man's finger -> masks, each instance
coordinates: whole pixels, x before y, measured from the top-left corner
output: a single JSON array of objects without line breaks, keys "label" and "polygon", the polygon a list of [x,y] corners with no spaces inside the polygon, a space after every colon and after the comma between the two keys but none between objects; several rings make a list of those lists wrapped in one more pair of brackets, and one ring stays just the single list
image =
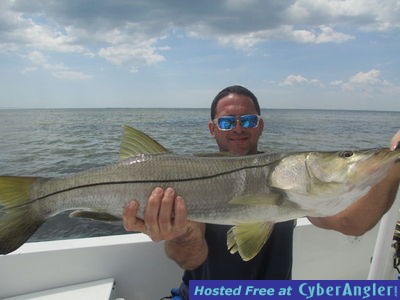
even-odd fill
[{"label": "man's finger", "polygon": [[177,196],[175,202],[175,209],[174,207],[175,212],[174,225],[175,230],[179,231],[182,229],[186,228],[187,222],[187,211],[185,203],[183,198],[179,196]]},{"label": "man's finger", "polygon": [[391,141],[391,150],[396,150],[400,149],[400,129],[393,137]]},{"label": "man's finger", "polygon": [[136,218],[136,216],[138,208],[138,203],[135,201],[131,201],[128,205],[128,206],[124,208],[123,213],[123,225],[126,231],[141,231],[145,228],[142,220]]},{"label": "man's finger", "polygon": [[172,229],[172,218],[173,214],[175,197],[175,193],[174,189],[170,188],[167,188],[164,193],[161,204],[159,214],[158,220],[159,224],[160,232],[163,235],[169,235]]},{"label": "man's finger", "polygon": [[158,220],[161,203],[163,195],[164,193],[162,188],[156,187],[152,192],[148,200],[147,205],[145,211],[144,219],[147,229],[148,233],[151,237],[153,236],[157,236],[159,233],[159,227]]}]

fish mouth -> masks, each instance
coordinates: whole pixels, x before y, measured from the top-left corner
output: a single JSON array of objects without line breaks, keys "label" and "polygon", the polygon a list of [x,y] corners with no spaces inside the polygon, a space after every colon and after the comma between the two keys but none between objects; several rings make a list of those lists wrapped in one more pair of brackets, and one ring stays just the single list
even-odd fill
[{"label": "fish mouth", "polygon": [[369,174],[379,174],[379,176],[387,172],[388,168],[393,164],[395,163],[399,163],[400,161],[399,151],[391,151],[387,149],[384,151],[375,151],[374,153],[372,150],[370,155],[364,159],[363,163],[365,167],[365,171]]}]

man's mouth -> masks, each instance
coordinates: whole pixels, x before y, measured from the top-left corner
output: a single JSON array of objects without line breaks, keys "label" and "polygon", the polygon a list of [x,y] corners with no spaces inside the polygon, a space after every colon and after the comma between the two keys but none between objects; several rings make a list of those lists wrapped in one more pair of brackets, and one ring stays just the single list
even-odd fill
[{"label": "man's mouth", "polygon": [[234,137],[230,138],[231,141],[236,142],[240,142],[247,141],[248,139],[248,137]]}]

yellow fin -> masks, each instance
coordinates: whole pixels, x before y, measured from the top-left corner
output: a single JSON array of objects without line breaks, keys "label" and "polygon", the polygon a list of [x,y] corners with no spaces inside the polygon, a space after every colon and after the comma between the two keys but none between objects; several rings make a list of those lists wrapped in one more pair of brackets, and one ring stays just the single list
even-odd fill
[{"label": "yellow fin", "polygon": [[135,156],[139,154],[155,154],[168,153],[169,151],[164,147],[156,141],[144,133],[138,130],[128,126],[124,126],[123,129],[124,129],[123,134],[120,150],[119,156],[120,160],[129,158]]},{"label": "yellow fin", "polygon": [[30,199],[30,190],[32,186],[40,178],[32,177],[0,176],[0,254],[6,254],[15,250],[21,246],[40,226],[45,221],[45,217],[34,209],[35,200]]},{"label": "yellow fin", "polygon": [[29,201],[29,194],[31,186],[39,178],[35,177],[29,177],[7,176],[0,176],[0,210],[2,206],[5,208],[10,208],[14,206],[17,206]]},{"label": "yellow fin", "polygon": [[102,212],[83,210],[78,210],[71,213],[70,213],[69,217],[74,218],[82,218],[87,219],[104,222],[120,222],[121,220],[122,219],[106,212]]},{"label": "yellow fin", "polygon": [[283,202],[283,197],[281,193],[277,192],[272,192],[268,193],[256,194],[251,194],[235,197],[230,201],[229,202],[230,204],[245,205],[279,205]]},{"label": "yellow fin", "polygon": [[255,257],[261,249],[268,239],[273,229],[273,223],[267,222],[260,222],[256,223],[252,223],[240,224],[233,227],[228,231],[227,236],[227,247],[231,254],[238,252],[241,257],[243,261],[248,261]]}]

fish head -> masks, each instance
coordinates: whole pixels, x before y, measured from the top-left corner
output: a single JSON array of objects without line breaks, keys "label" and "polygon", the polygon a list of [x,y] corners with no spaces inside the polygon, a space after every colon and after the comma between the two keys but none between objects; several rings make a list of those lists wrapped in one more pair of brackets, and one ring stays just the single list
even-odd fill
[{"label": "fish head", "polygon": [[306,155],[305,162],[306,169],[309,180],[308,191],[315,194],[323,193],[340,194],[348,192],[356,188],[362,190],[370,187],[382,179],[386,174],[392,164],[399,160],[400,152],[384,148],[380,149],[372,149],[356,151],[320,152],[311,152]]}]

